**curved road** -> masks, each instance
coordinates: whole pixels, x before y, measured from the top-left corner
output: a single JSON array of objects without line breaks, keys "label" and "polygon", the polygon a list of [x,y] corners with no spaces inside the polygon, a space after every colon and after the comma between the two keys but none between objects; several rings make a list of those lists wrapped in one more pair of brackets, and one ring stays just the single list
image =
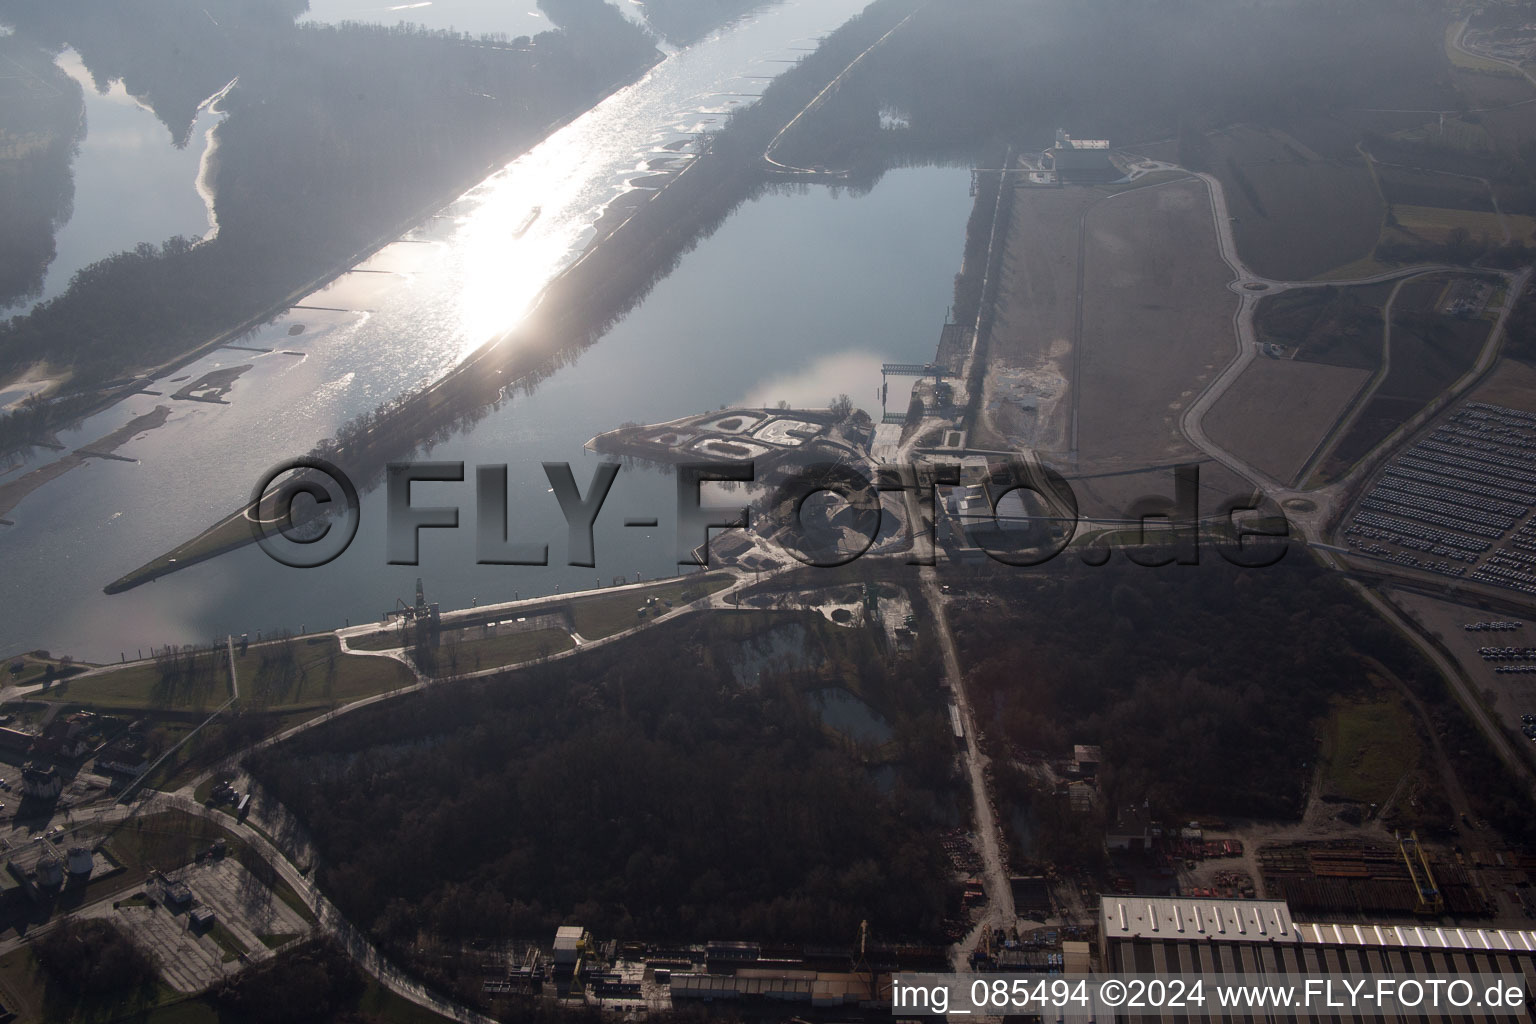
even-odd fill
[{"label": "curved road", "polygon": [[1296,289],[1365,285],[1410,278],[1440,271],[1502,276],[1506,283],[1505,301],[1476,362],[1455,384],[1390,435],[1374,451],[1384,451],[1437,415],[1492,367],[1498,356],[1506,323],[1533,270],[1529,266],[1517,272],[1444,264],[1416,265],[1355,279],[1332,281],[1279,281],[1259,276],[1245,265],[1238,254],[1224,190],[1214,175],[1203,173],[1195,175],[1207,184],[1221,257],[1235,277],[1228,287],[1241,298],[1234,320],[1237,355],[1184,412],[1180,425],[1187,438],[1211,457],[1254,484],[1276,503],[1302,498],[1315,504],[1315,510],[1306,512],[1286,511],[1308,542],[1325,542],[1324,530],[1335,509],[1374,468],[1374,459],[1368,455],[1341,481],[1316,489],[1295,488],[1275,479],[1214,441],[1203,428],[1206,414],[1261,353],[1253,319],[1260,299]]}]

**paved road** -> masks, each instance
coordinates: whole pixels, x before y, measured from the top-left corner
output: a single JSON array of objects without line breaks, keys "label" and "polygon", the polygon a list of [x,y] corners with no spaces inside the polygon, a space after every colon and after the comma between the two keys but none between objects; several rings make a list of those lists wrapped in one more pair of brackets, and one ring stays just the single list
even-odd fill
[{"label": "paved road", "polygon": [[1203,421],[1208,412],[1261,353],[1254,321],[1257,304],[1265,297],[1295,289],[1375,284],[1411,278],[1438,271],[1500,275],[1506,282],[1505,301],[1475,364],[1454,385],[1395,431],[1374,450],[1378,453],[1387,451],[1435,417],[1490,370],[1498,357],[1507,321],[1533,270],[1528,267],[1516,272],[1443,264],[1406,267],[1355,279],[1334,281],[1278,281],[1257,275],[1244,264],[1238,254],[1224,190],[1214,175],[1196,175],[1207,184],[1221,257],[1235,277],[1228,287],[1241,298],[1233,319],[1238,354],[1185,411],[1180,426],[1190,441],[1216,460],[1247,479],[1278,504],[1301,498],[1315,505],[1314,511],[1286,510],[1292,524],[1307,542],[1325,542],[1326,525],[1376,466],[1376,457],[1363,458],[1343,480],[1317,489],[1294,488],[1274,478],[1214,441],[1204,430]]},{"label": "paved road", "polygon": [[952,967],[956,970],[969,970],[965,957],[979,937],[989,929],[1012,929],[1016,924],[1016,914],[1007,866],[1002,853],[1001,831],[995,817],[987,780],[989,761],[979,748],[976,724],[947,618],[946,599],[939,588],[935,567],[921,568],[922,587],[934,614],[934,627],[941,646],[946,678],[961,716],[966,736],[965,764],[973,799],[974,829],[980,844],[983,863],[983,884],[988,900],[987,908],[974,930],[951,951]]},{"label": "paved road", "polygon": [[[1486,737],[1508,769],[1524,782],[1532,798],[1536,801],[1536,774],[1484,703],[1473,683],[1437,644],[1424,635],[1422,627],[1410,616],[1387,597],[1368,587],[1351,581],[1360,594],[1390,622],[1406,634],[1441,673],[1452,688],[1465,711]],[[1459,783],[1451,796],[1460,798],[1459,813],[1467,813],[1469,806],[1464,795],[1459,794]]]},{"label": "paved road", "polygon": [[[1209,189],[1222,256],[1235,275],[1230,287],[1242,297],[1234,318],[1239,355],[1187,409],[1181,423],[1187,438],[1214,458],[1252,482],[1277,504],[1299,498],[1314,502],[1314,512],[1287,509],[1287,516],[1327,567],[1343,569],[1337,550],[1326,545],[1328,524],[1375,469],[1380,458],[1435,417],[1491,371],[1500,354],[1507,321],[1533,273],[1531,266],[1514,272],[1445,265],[1409,267],[1351,281],[1315,282],[1278,282],[1257,276],[1239,260],[1222,186],[1212,175],[1201,174]],[[1213,441],[1203,430],[1203,417],[1260,352],[1252,318],[1259,299],[1288,289],[1400,281],[1388,303],[1384,336],[1384,366],[1376,381],[1383,379],[1390,354],[1391,303],[1406,280],[1426,274],[1446,271],[1500,274],[1506,281],[1505,300],[1474,365],[1453,385],[1385,439],[1343,479],[1325,487],[1309,490],[1294,488],[1277,481]],[[1473,690],[1472,684],[1406,614],[1367,586],[1357,589],[1386,619],[1404,631],[1444,675],[1468,713],[1504,761],[1536,793],[1536,776]],[[1266,285],[1260,292],[1248,287],[1250,283]]]},{"label": "paved road", "polygon": [[847,171],[827,171],[823,169],[805,168],[785,164],[774,158],[773,154],[786,134],[803,118],[818,109],[835,90],[849,73],[867,56],[915,17],[915,11],[899,22],[858,55],[776,134],[764,151],[763,159],[774,172],[798,175],[811,175],[828,178],[843,178],[847,176]]}]

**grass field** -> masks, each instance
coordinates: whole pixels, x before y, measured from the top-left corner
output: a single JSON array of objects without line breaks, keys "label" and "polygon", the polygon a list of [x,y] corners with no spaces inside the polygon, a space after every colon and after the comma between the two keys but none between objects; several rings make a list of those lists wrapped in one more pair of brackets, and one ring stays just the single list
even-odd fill
[{"label": "grass field", "polygon": [[445,644],[439,651],[439,667],[446,673],[470,671],[500,667],[509,667],[567,651],[576,646],[568,631],[550,628],[520,631],[497,636],[460,641],[456,646],[457,668],[443,663],[448,657],[449,647]]},{"label": "grass field", "polygon": [[[2,659],[0,663],[4,668],[4,679],[7,685],[18,686],[27,686],[44,682],[50,668],[54,671],[55,679],[65,679],[84,671],[89,667],[71,663],[63,666],[57,659],[41,659],[31,653]],[[19,661],[23,666],[21,672],[12,672],[11,667]]]},{"label": "grass field", "polygon": [[132,996],[119,1003],[82,1005],[69,994],[48,990],[41,966],[31,948],[24,946],[0,957],[0,990],[10,997],[4,1000],[7,1009],[14,1011],[20,1020],[95,1024],[123,1020],[151,1020],[164,1024],[216,1023],[218,1019],[209,1007],[206,1016],[174,1013],[177,1007],[184,1005],[184,997],[168,986],[157,983],[150,991]]},{"label": "grass field", "polygon": [[1455,42],[1466,25],[1466,20],[1460,20],[1446,27],[1444,38],[1444,49],[1447,57],[1455,68],[1487,73],[1493,75],[1507,76],[1517,74],[1509,67],[1499,62],[1467,53],[1455,46]]},{"label": "grass field", "polygon": [[100,708],[171,708],[191,710],[211,709],[223,703],[230,696],[228,668],[172,684],[166,683],[159,667],[152,663],[138,663],[56,686],[38,695],[39,699],[58,702],[87,704]]},{"label": "grass field", "polygon": [[316,703],[343,703],[395,689],[416,681],[407,668],[391,659],[342,654],[337,640],[332,635],[250,647],[246,655],[236,659],[242,703],[253,703],[276,711]]},{"label": "grass field", "polygon": [[1385,802],[1405,775],[1417,767],[1420,756],[1420,742],[1411,713],[1396,698],[1356,701],[1340,698],[1335,700],[1322,734],[1323,793],[1367,804]]},{"label": "grass field", "polygon": [[1297,361],[1375,371],[1380,365],[1383,321],[1381,309],[1391,293],[1392,284],[1365,286],[1299,289],[1265,298],[1258,307],[1255,323],[1260,343],[1279,345]]},{"label": "grass field", "polygon": [[1429,241],[1444,242],[1456,228],[1463,228],[1475,239],[1485,238],[1496,245],[1502,243],[1506,224],[1514,242],[1528,242],[1536,235],[1536,217],[1506,214],[1501,220],[1500,215],[1490,212],[1460,209],[1413,206],[1393,206],[1393,213],[1400,226]]},{"label": "grass field", "polygon": [[[1093,471],[1159,465],[1198,454],[1183,435],[1178,423],[1187,402],[1237,354],[1231,319],[1238,300],[1226,287],[1232,275],[1219,253],[1205,184],[1194,180],[1132,192],[1097,205],[1087,214],[1082,336],[1074,367],[1080,468]],[[1058,297],[1068,310],[1076,309],[1073,292]]]},{"label": "grass field", "polygon": [[[415,681],[408,669],[391,659],[342,654],[335,637],[321,636],[253,645],[236,662],[242,704],[276,711],[349,701],[385,692]],[[214,650],[215,664],[193,677],[167,682],[159,666],[152,663],[135,664],[55,687],[44,699],[111,708],[211,709],[223,703],[230,694],[226,652]]]},{"label": "grass field", "polygon": [[[649,597],[661,602],[684,603],[727,588],[733,582],[728,573],[688,577],[641,590],[632,590],[610,595],[597,595],[575,599],[569,603],[569,613],[574,631],[587,640],[601,639],[643,623],[647,618],[638,613]],[[668,610],[663,603],[659,613]]]},{"label": "grass field", "polygon": [[1441,208],[1452,210],[1468,210],[1493,213],[1493,202],[1488,185],[1482,181],[1432,170],[1378,164],[1374,169],[1385,199],[1394,206]]},{"label": "grass field", "polygon": [[1212,408],[1203,425],[1215,441],[1282,483],[1289,483],[1300,471],[1371,376],[1369,370],[1295,360],[1260,358],[1251,364]]},{"label": "grass field", "polygon": [[1436,274],[1406,282],[1394,304],[1390,370],[1322,462],[1316,476],[1321,481],[1339,480],[1386,438],[1457,381],[1471,368],[1489,335],[1490,323],[1482,319],[1462,320],[1442,315],[1433,308],[1449,277]]},{"label": "grass field", "polygon": [[1310,279],[1369,254],[1379,237],[1383,205],[1370,171],[1363,161],[1310,160],[1276,135],[1246,127],[1233,127],[1212,138],[1212,170],[1222,182],[1233,223],[1233,232],[1242,259],[1258,274],[1280,280]]},{"label": "grass field", "polygon": [[391,650],[411,645],[410,641],[403,638],[398,626],[382,627],[378,632],[348,637],[347,643],[349,648],[358,650],[375,651]]}]

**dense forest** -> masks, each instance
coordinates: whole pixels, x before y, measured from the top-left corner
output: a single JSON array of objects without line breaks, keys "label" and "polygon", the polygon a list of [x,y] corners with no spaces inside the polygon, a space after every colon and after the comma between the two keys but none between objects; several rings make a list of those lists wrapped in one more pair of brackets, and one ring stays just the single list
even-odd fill
[{"label": "dense forest", "polygon": [[961,648],[971,652],[978,707],[989,709],[981,726],[1002,753],[1028,750],[1061,757],[1079,743],[1102,745],[1104,763],[1100,776],[1110,806],[1147,802],[1170,818],[1204,814],[1286,818],[1300,815],[1316,753],[1317,726],[1332,696],[1365,693],[1373,659],[1433,707],[1446,749],[1460,752],[1455,767],[1468,795],[1487,817],[1515,836],[1529,831],[1530,808],[1510,792],[1502,766],[1426,660],[1350,590],[1346,581],[1295,553],[1267,570],[1243,570],[1209,557],[1201,565],[1145,569],[1118,558],[1096,569],[1059,560],[1047,569],[991,576],[987,584],[992,600],[966,603],[953,618]]},{"label": "dense forest", "polygon": [[14,34],[0,37],[0,61],[18,72],[0,79],[0,241],[0,308],[40,291],[47,267],[55,255],[55,231],[70,217],[73,186],[70,165],[84,125],[82,92],[78,84],[54,64],[51,53]]},{"label": "dense forest", "polygon": [[[815,613],[751,612],[695,617],[648,631],[615,647],[475,683],[455,683],[355,713],[253,756],[249,766],[267,789],[306,823],[323,857],[317,879],[351,919],[368,926],[387,950],[426,973],[433,969],[419,942],[544,937],[558,924],[576,920],[605,937],[687,940],[736,937],[847,942],[866,918],[884,937],[932,938],[943,914],[945,868],[934,841],[938,825],[955,821],[950,745],[930,654],[888,661],[879,630],[839,628]],[[890,740],[872,745],[823,727],[811,689],[848,686],[891,725]],[[894,788],[883,792],[872,769],[881,763],[898,766]]]},{"label": "dense forest", "polygon": [[154,959],[112,920],[65,918],[34,940],[31,947],[41,970],[49,1019],[77,1019],[77,1015],[104,1015],[110,1010],[120,1012],[155,999],[157,971]]},{"label": "dense forest", "polygon": [[[1042,7],[977,0],[930,5],[857,68],[820,113],[784,140],[780,158],[869,171],[896,162],[945,156],[974,159],[1006,142],[1045,146],[1058,126],[1080,137],[1108,137],[1120,143],[1174,136],[1181,117],[1212,126],[1238,120],[1312,118],[1349,106],[1441,106],[1453,102],[1444,74],[1443,16],[1438,5],[1390,0],[1341,5],[1322,0],[1283,5],[1237,5],[1218,0],[1149,3],[1112,0]],[[882,113],[899,115],[901,128],[882,127]]]},{"label": "dense forest", "polygon": [[220,1021],[259,1023],[273,1021],[312,1024],[334,1021],[356,1021],[369,1019],[357,1013],[357,1004],[366,987],[364,977],[346,952],[328,940],[311,940],[215,984],[206,997],[219,1011]]}]

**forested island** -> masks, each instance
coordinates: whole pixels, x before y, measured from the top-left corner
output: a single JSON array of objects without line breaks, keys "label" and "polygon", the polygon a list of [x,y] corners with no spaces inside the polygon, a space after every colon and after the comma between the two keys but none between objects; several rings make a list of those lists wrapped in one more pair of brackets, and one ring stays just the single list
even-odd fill
[{"label": "forested island", "polygon": [[160,0],[128,10],[106,2],[42,7],[8,0],[0,4],[0,19],[17,27],[14,39],[34,41],[51,51],[74,45],[98,83],[117,78],[152,105],[175,139],[184,143],[200,102],[235,78],[239,84],[224,97],[213,178],[220,232],[204,245],[180,237],[117,254],[80,271],[67,292],[0,326],[0,374],[11,374],[41,359],[72,372],[70,387],[81,392],[171,358],[274,311],[288,296],[346,265],[542,138],[552,126],[584,110],[661,58],[650,35],[604,2],[568,3],[564,28],[529,38],[475,37],[401,26],[293,24],[296,4]]},{"label": "forested island", "polygon": [[55,231],[70,216],[73,184],[69,166],[84,126],[81,87],[54,64],[49,51],[15,34],[0,37],[0,61],[19,71],[0,83],[0,212],[0,307],[40,292],[47,267],[55,255]]}]

